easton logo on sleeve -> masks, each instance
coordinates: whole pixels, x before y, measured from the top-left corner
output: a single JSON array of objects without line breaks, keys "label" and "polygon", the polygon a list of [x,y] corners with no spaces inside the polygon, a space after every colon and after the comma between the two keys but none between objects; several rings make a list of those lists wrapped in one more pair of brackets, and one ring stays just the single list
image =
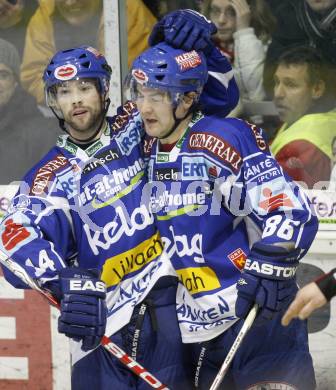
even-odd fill
[{"label": "easton logo on sleeve", "polygon": [[238,172],[242,163],[242,158],[236,149],[232,146],[226,141],[218,136],[203,132],[198,133],[191,133],[189,141],[189,148],[196,150],[206,150],[220,159],[226,163],[236,173]]}]

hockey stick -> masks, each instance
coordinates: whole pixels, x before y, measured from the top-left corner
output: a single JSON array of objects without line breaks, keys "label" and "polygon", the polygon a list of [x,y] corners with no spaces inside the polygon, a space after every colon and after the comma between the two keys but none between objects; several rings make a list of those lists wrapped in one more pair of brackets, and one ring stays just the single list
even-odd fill
[{"label": "hockey stick", "polygon": [[[150,373],[113,342],[112,342],[110,338],[104,335],[101,341],[101,345],[107,350],[135,374],[141,378],[153,388],[160,390],[169,390],[169,388],[161,382]],[[26,271],[20,265],[16,263],[0,250],[0,263],[10,270],[11,272],[32,289],[35,290],[44,296],[48,301],[50,303],[58,308],[60,308],[59,302],[53,297],[51,293],[41,288],[34,279],[30,277]]]},{"label": "hockey stick", "polygon": [[233,359],[245,336],[248,331],[251,327],[253,323],[257,313],[259,305],[255,304],[250,311],[247,316],[240,331],[237,336],[223,363],[211,386],[209,390],[217,390],[222,382],[231,362]]}]

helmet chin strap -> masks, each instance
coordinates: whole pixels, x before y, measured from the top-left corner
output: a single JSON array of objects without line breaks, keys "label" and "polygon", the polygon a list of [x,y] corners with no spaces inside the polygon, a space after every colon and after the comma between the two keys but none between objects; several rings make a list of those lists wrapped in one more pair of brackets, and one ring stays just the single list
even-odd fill
[{"label": "helmet chin strap", "polygon": [[174,123],[172,127],[167,131],[167,133],[160,137],[156,137],[160,140],[162,140],[168,138],[177,128],[184,119],[190,114],[194,112],[197,108],[197,104],[194,102],[187,111],[185,115],[181,118],[177,118],[176,116],[177,106],[173,111]]},{"label": "helmet chin strap", "polygon": [[110,104],[110,100],[108,97],[105,102],[105,107],[101,114],[102,114],[101,120],[97,129],[91,136],[85,139],[79,139],[70,134],[68,130],[65,125],[65,121],[64,119],[59,117],[53,108],[50,107],[52,111],[56,117],[58,119],[60,128],[66,133],[74,140],[77,142],[83,143],[87,143],[94,139],[99,133],[100,132],[104,122]]}]

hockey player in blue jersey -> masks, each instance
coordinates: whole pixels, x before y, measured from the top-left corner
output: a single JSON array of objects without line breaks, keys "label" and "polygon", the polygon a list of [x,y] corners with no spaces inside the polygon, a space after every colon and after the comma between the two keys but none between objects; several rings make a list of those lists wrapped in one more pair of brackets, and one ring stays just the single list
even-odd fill
[{"label": "hockey player in blue jersey", "polygon": [[284,173],[270,152],[260,129],[254,125],[238,119],[207,115],[199,109],[199,98],[208,76],[206,62],[202,53],[183,51],[161,42],[141,54],[133,63],[128,80],[127,87],[140,112],[148,136],[145,147],[148,163],[150,201],[165,248],[180,279],[177,300],[177,313],[183,340],[191,346],[195,386],[204,390],[209,388],[236,337],[244,319],[255,302],[260,306],[255,323],[237,353],[223,383],[223,389],[269,389],[306,390],[315,388],[314,372],[308,345],[306,324],[295,321],[289,329],[281,327],[280,318],[297,290],[295,275],[300,260],[311,245],[317,230],[317,218],[312,215],[306,195]]},{"label": "hockey player in blue jersey", "polygon": [[[59,319],[59,331],[71,338],[72,367],[72,389],[148,389],[148,385],[132,374],[103,348],[98,347],[103,333],[107,335],[159,379],[173,389],[189,389],[189,362],[184,354],[176,313],[177,276],[166,254],[162,252],[162,244],[154,224],[153,216],[143,197],[146,180],[142,146],[143,124],[135,105],[128,101],[114,118],[107,118],[110,69],[104,57],[92,47],[84,46],[58,52],[50,61],[44,74],[47,103],[59,120],[61,128],[69,134],[60,137],[55,147],[35,166],[26,174],[0,227],[0,249],[20,265],[43,287],[52,291],[61,302],[61,313]],[[235,105],[238,99],[237,87],[232,76],[231,67],[219,52],[215,51],[208,56],[209,68],[213,73],[203,97],[209,111],[219,108],[225,116]],[[213,32],[212,24],[194,13],[193,18],[199,19],[197,25],[198,33],[207,37]],[[25,288],[18,279],[4,269],[7,280],[16,287]],[[219,99],[210,95],[214,90],[221,94]]]}]

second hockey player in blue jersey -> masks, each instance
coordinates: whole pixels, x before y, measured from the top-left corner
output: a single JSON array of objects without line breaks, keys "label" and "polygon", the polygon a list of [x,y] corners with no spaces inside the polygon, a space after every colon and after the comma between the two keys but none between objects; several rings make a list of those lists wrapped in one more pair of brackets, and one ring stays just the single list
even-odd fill
[{"label": "second hockey player in blue jersey", "polygon": [[312,215],[307,197],[284,173],[270,152],[260,129],[253,125],[238,119],[209,116],[199,111],[198,100],[207,78],[207,65],[201,53],[173,49],[164,43],[159,43],[138,57],[133,64],[128,81],[128,87],[141,115],[148,136],[145,147],[148,160],[148,173],[150,184],[150,202],[167,252],[180,279],[177,297],[177,311],[183,342],[190,343],[195,369],[195,386],[207,390],[219,369],[241,326],[243,320],[255,302],[259,305],[259,312],[255,323],[234,359],[222,388],[231,389],[257,389],[259,385],[272,389],[315,389],[314,371],[308,348],[306,324],[295,322],[288,330],[281,327],[279,319],[297,290],[295,276],[299,261],[311,245],[317,230],[317,218]]}]

